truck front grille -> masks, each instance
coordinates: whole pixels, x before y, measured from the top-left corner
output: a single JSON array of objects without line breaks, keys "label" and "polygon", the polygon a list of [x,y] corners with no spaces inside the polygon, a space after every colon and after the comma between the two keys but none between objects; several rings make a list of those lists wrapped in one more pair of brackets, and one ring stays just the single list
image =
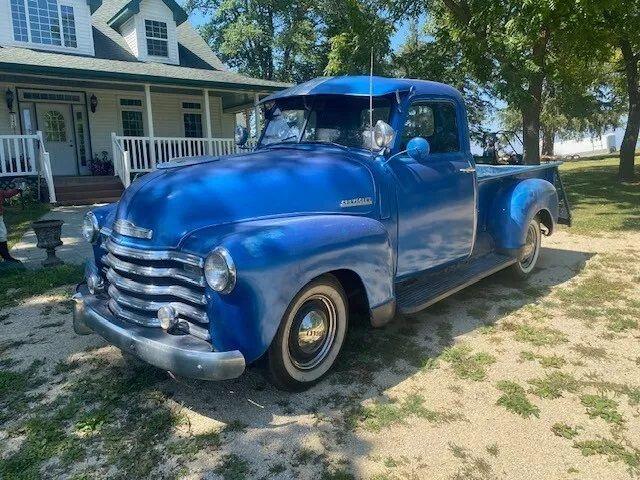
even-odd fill
[{"label": "truck front grille", "polygon": [[209,321],[206,311],[205,282],[202,268],[203,260],[197,256],[171,251],[150,251],[121,246],[108,237],[104,246],[108,253],[101,258],[106,268],[106,276],[108,283],[109,307],[113,314],[128,321],[148,327],[161,327],[156,315],[160,308],[167,305],[172,306],[188,329],[190,334],[210,341],[208,326]]}]

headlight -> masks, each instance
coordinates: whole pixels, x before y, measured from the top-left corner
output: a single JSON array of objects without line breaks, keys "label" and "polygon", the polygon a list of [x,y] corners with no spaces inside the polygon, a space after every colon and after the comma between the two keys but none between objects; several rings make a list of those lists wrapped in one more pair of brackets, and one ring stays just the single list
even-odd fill
[{"label": "headlight", "polygon": [[204,271],[206,280],[209,286],[215,291],[223,293],[228,293],[232,291],[235,286],[236,280],[236,271],[234,263],[228,251],[222,247],[218,247],[210,253],[205,262]]},{"label": "headlight", "polygon": [[93,213],[89,211],[84,218],[83,227],[83,235],[87,241],[93,244],[97,241],[99,234],[99,228],[97,219]]}]

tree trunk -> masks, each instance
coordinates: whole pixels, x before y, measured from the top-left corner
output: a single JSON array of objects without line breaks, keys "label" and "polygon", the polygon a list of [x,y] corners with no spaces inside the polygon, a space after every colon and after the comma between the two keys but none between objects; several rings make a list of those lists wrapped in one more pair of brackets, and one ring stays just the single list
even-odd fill
[{"label": "tree trunk", "polygon": [[522,109],[523,135],[524,163],[529,165],[534,164],[540,164],[540,102],[535,100]]},{"label": "tree trunk", "polygon": [[555,130],[552,128],[546,128],[542,127],[542,150],[541,152],[543,156],[554,156],[554,152]]},{"label": "tree trunk", "polygon": [[638,62],[630,44],[626,39],[621,39],[620,44],[625,68],[629,106],[628,119],[620,151],[619,181],[624,182],[628,182],[633,181],[634,177],[635,155],[636,147],[640,130],[640,92],[638,70]]}]

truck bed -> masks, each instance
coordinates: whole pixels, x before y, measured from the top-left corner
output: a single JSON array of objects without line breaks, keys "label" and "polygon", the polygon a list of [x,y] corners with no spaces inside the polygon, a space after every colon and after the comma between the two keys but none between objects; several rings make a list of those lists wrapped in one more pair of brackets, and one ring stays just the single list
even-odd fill
[{"label": "truck bed", "polygon": [[478,182],[482,182],[504,177],[522,175],[549,169],[555,169],[560,166],[562,162],[552,162],[538,165],[493,165],[477,164],[476,169]]}]

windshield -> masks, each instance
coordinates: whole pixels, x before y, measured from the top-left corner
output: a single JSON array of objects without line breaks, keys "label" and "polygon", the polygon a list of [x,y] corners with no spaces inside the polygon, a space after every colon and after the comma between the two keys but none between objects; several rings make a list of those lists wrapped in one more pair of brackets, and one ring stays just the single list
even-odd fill
[{"label": "windshield", "polygon": [[[265,115],[267,121],[260,146],[265,146],[284,143],[336,143],[347,147],[370,148],[369,136],[369,97],[361,97],[340,95],[336,96],[297,97],[281,99],[267,107]],[[390,98],[374,98],[373,107],[373,125],[379,120],[389,122],[391,103]]]}]

